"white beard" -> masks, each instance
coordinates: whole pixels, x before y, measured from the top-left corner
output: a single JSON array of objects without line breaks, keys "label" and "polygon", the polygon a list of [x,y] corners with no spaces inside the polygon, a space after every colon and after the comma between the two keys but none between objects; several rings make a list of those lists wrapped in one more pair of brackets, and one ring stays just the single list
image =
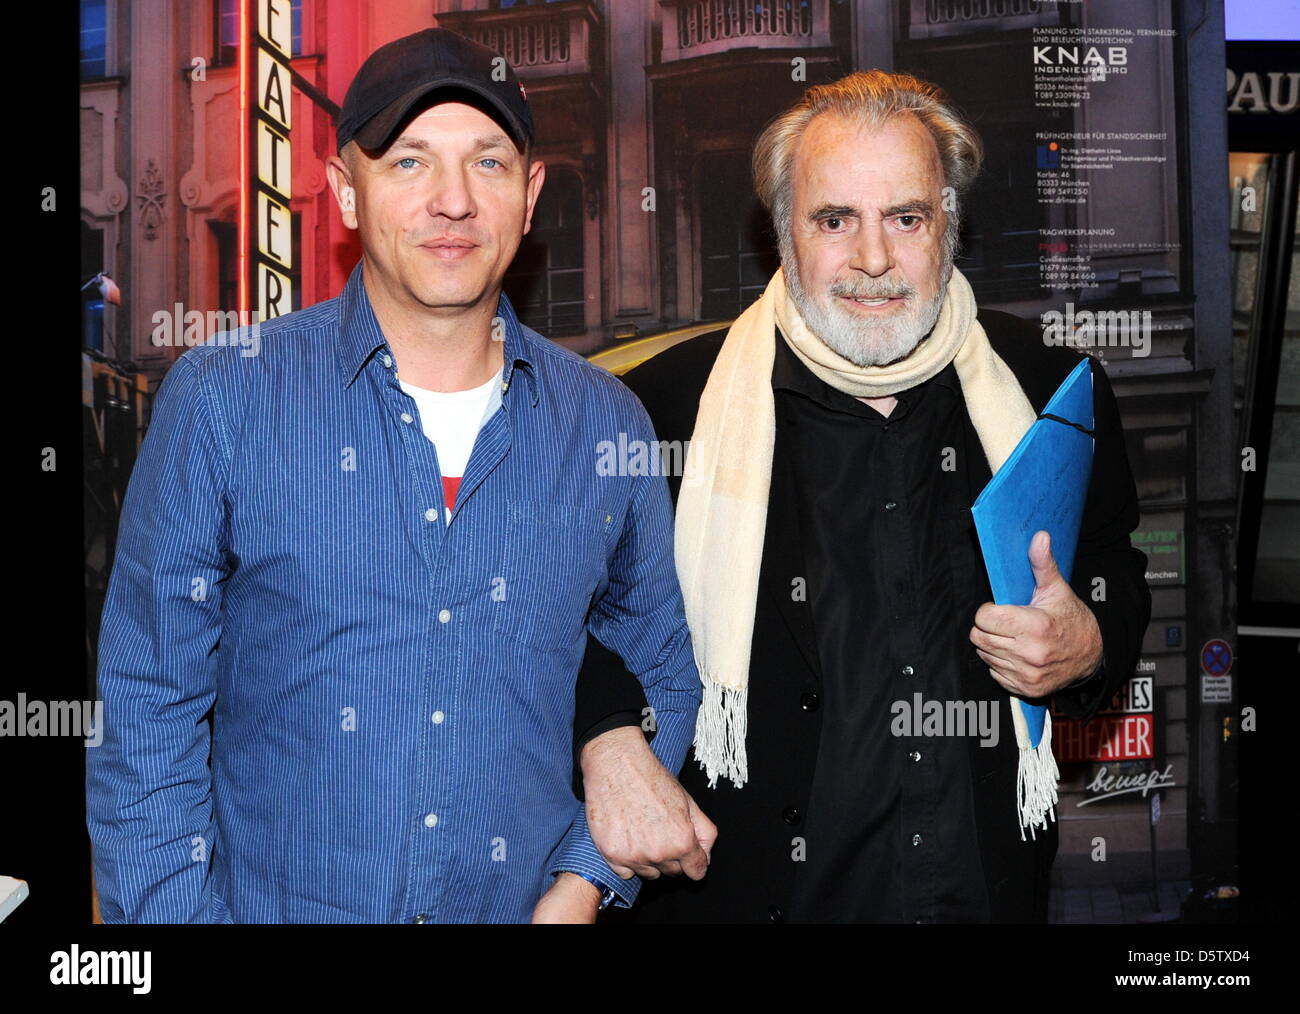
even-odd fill
[{"label": "white beard", "polygon": [[[794,257],[783,258],[784,263],[795,269],[785,272],[790,294],[810,331],[837,354],[860,367],[889,365],[908,356],[932,330],[940,314],[953,261],[946,258],[942,270],[942,281],[934,297],[923,305],[915,303],[915,289],[902,283],[858,283],[841,282],[831,285],[823,299],[812,300],[802,287]],[[855,295],[861,298],[877,298],[888,295],[907,295],[911,307],[890,319],[857,316],[839,305],[838,296]]]}]

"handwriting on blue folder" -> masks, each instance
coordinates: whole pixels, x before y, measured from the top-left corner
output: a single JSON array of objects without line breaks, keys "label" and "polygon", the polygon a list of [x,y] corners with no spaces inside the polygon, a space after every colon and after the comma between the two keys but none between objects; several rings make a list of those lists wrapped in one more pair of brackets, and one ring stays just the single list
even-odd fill
[{"label": "handwriting on blue folder", "polygon": [[1080,361],[1054,394],[1037,419],[976,500],[971,510],[996,604],[1028,606],[1036,586],[1027,553],[1034,534],[1043,529],[1051,535],[1051,552],[1064,579],[1069,582],[1091,470],[1093,447],[1093,391],[1090,359]]}]

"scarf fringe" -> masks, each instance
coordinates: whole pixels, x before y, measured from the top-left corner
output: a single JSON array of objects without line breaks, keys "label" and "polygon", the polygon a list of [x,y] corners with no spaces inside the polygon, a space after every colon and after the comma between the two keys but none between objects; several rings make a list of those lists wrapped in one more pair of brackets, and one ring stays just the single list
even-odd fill
[{"label": "scarf fringe", "polygon": [[698,714],[694,746],[696,758],[707,775],[709,788],[714,789],[719,775],[727,777],[739,789],[747,780],[747,760],[745,744],[747,720],[747,687],[737,689],[723,686],[702,673],[703,701]]},{"label": "scarf fringe", "polygon": [[[1055,806],[1058,800],[1057,787],[1059,772],[1051,746],[1051,713],[1045,714],[1042,735],[1036,749],[1020,739],[1020,723],[1017,723],[1017,737],[1020,748],[1017,777],[1017,794],[1022,841],[1025,840],[1025,829],[1029,829],[1031,837],[1036,840],[1036,828],[1047,829],[1048,815],[1055,822]],[[1012,706],[1017,708],[1023,705],[1013,698]]]}]

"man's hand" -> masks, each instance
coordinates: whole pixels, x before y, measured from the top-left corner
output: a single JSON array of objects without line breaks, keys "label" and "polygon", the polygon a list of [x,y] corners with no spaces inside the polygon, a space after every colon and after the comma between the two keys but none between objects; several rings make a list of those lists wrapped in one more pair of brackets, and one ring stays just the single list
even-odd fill
[{"label": "man's hand", "polygon": [[588,881],[572,873],[564,872],[556,876],[554,882],[537,903],[532,916],[532,924],[579,924],[595,922],[601,898],[600,891]]},{"label": "man's hand", "polygon": [[616,874],[626,879],[635,874],[647,879],[684,873],[694,881],[704,877],[718,830],[650,750],[639,727],[625,727],[606,732],[585,745],[581,755],[588,825],[594,842]]},{"label": "man's hand", "polygon": [[1030,604],[1024,607],[986,603],[978,610],[969,636],[979,655],[989,666],[994,679],[1008,691],[1023,698],[1042,698],[1091,674],[1103,660],[1102,638],[1095,616],[1061,576],[1050,550],[1050,536],[1044,530],[1036,533],[1028,551],[1037,587]]}]

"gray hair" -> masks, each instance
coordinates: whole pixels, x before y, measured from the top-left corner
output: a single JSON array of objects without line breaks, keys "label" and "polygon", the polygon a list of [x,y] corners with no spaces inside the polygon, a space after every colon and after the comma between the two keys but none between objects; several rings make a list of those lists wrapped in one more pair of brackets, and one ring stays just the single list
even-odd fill
[{"label": "gray hair", "polygon": [[832,113],[864,125],[881,126],[894,117],[913,114],[932,135],[938,150],[946,186],[952,188],[954,199],[943,241],[947,261],[956,256],[959,244],[961,208],[965,197],[983,162],[983,145],[977,133],[951,103],[942,89],[911,75],[873,70],[851,74],[831,83],[810,88],[798,103],[771,121],[759,137],[754,150],[752,164],[756,192],[773,219],[784,256],[789,247],[792,225],[792,172],[798,141],[813,118],[823,113]]}]

